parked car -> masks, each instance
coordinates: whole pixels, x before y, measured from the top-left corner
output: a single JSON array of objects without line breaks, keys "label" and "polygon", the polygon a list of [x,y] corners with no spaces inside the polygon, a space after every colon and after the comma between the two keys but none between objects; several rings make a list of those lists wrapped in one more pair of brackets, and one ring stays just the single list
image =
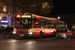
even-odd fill
[{"label": "parked car", "polygon": [[61,39],[61,38],[64,39],[71,39],[72,35],[72,32],[69,30],[58,30],[56,34],[56,38]]},{"label": "parked car", "polygon": [[72,38],[75,38],[75,31],[72,31]]},{"label": "parked car", "polygon": [[72,35],[72,31],[71,30],[67,30],[66,33],[67,39],[71,39],[73,34]]},{"label": "parked car", "polygon": [[66,39],[67,38],[66,33],[66,31],[64,30],[58,30],[56,33],[56,38],[59,39],[63,38]]}]

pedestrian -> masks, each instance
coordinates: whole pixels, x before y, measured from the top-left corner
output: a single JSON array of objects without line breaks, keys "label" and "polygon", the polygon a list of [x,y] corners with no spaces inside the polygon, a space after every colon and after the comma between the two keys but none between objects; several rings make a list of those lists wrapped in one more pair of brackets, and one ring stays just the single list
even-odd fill
[{"label": "pedestrian", "polygon": [[40,38],[44,37],[43,36],[43,33],[41,29],[40,34]]}]

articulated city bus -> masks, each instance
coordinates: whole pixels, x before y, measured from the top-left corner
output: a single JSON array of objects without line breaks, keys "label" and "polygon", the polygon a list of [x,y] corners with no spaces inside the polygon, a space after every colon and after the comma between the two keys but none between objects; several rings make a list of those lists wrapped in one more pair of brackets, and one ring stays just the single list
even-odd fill
[{"label": "articulated city bus", "polygon": [[[26,14],[16,14],[15,19],[14,29],[13,34],[20,36],[25,36],[32,37],[36,36],[34,37],[41,37],[49,35],[55,35],[56,29],[60,27],[57,26],[61,26],[63,23],[64,25],[64,22],[56,19],[57,18],[51,18],[37,15],[33,14],[29,14],[25,13]],[[65,28],[65,26],[63,26],[61,27]]]}]

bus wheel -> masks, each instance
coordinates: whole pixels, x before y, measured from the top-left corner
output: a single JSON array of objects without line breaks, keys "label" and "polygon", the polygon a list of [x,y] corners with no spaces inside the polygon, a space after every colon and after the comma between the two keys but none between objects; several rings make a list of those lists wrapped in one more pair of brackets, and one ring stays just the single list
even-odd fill
[{"label": "bus wheel", "polygon": [[44,37],[43,36],[43,32],[41,30],[40,32],[40,38]]},{"label": "bus wheel", "polygon": [[54,30],[53,35],[56,36],[56,32]]}]

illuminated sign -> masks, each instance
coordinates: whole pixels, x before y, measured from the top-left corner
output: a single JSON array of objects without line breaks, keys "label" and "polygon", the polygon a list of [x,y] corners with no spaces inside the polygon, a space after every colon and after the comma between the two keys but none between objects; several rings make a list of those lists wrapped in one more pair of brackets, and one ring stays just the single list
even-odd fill
[{"label": "illuminated sign", "polygon": [[31,18],[31,15],[22,15],[22,18]]},{"label": "illuminated sign", "polygon": [[21,16],[22,15],[18,14],[17,13],[16,18],[21,18]]},{"label": "illuminated sign", "polygon": [[6,20],[7,21],[2,20],[0,22],[3,23],[8,23],[10,21]]},{"label": "illuminated sign", "polygon": [[8,18],[4,16],[0,19],[5,20]]}]

